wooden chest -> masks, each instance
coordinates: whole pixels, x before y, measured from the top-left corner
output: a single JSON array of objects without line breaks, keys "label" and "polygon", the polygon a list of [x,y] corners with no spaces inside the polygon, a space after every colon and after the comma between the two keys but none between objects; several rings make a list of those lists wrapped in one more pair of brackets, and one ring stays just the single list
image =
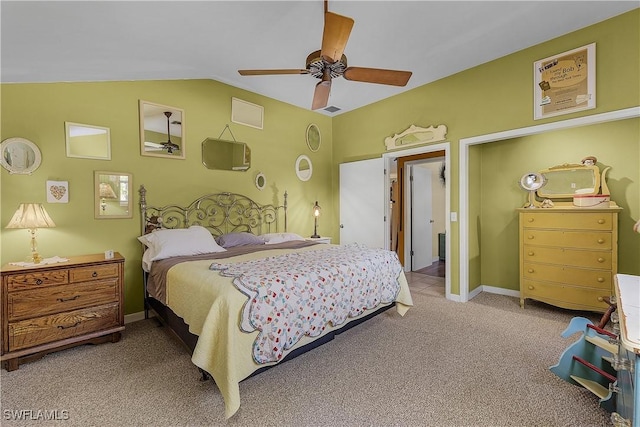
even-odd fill
[{"label": "wooden chest", "polygon": [[86,343],[117,342],[124,327],[123,298],[124,258],[117,252],[113,259],[104,259],[104,254],[70,257],[67,262],[31,267],[20,267],[6,264],[2,269],[1,340],[2,344],[1,361],[7,370],[17,369],[21,361],[38,358],[50,352]]},{"label": "wooden chest", "polygon": [[563,308],[581,310],[604,312],[609,307],[604,298],[613,295],[613,279],[617,271],[618,233],[618,208],[601,208],[593,209],[566,207],[560,208],[519,209],[520,271],[520,303],[523,308],[527,298],[534,299]]}]

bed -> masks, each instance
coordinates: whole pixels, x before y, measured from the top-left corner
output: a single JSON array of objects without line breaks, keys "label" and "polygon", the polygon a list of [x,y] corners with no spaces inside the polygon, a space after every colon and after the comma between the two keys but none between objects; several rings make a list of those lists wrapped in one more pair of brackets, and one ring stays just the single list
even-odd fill
[{"label": "bed", "polygon": [[142,225],[140,239],[144,248],[143,261],[145,318],[151,310],[191,351],[192,361],[205,375],[213,378],[224,400],[226,418],[233,416],[240,407],[239,383],[244,379],[329,341],[336,335],[393,307],[402,317],[412,305],[411,295],[401,266],[394,252],[354,245],[334,245],[315,242],[287,231],[287,193],[283,197],[283,203],[259,204],[245,196],[231,193],[207,194],[185,206],[173,205],[158,207],[147,205],[147,190],[142,185],[139,189]]}]

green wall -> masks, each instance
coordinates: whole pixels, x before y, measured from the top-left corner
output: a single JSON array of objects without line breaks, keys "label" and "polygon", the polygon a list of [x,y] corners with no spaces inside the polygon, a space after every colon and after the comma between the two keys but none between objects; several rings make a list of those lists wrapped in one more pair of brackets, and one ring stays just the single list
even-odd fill
[{"label": "green wall", "polygon": [[[336,184],[340,163],[378,157],[385,151],[384,138],[403,131],[411,125],[424,126],[444,124],[448,127],[447,141],[451,142],[451,211],[459,211],[458,159],[460,139],[628,108],[640,105],[640,8],[625,14],[459,73],[334,118],[333,123],[334,156],[333,177]],[[541,120],[533,121],[533,63],[537,60],[596,42],[596,72],[597,108]],[[482,148],[470,146],[469,169],[470,183],[469,230],[469,260],[470,290],[484,283],[481,252],[504,253],[511,249],[501,248],[478,233],[483,213],[481,171],[491,169],[500,169],[504,165],[495,159],[493,165],[482,160]],[[459,222],[451,222],[451,243],[452,293],[459,294]],[[615,200],[622,205],[629,205],[627,212],[633,219],[640,217],[637,194],[631,198],[625,193],[622,199]],[[637,245],[635,251],[620,251],[620,264],[625,267],[637,262]],[[566,145],[572,161],[588,154],[580,143]],[[599,157],[606,164],[616,157],[612,152],[617,149],[609,144],[608,138]],[[535,169],[526,156],[513,160],[523,171]],[[551,153],[546,159],[545,167],[566,161],[566,157]],[[338,187],[335,183],[334,200],[336,225],[339,211]],[[491,284],[512,289],[514,284],[506,278]],[[637,153],[629,157],[637,169],[640,161]],[[637,185],[637,173],[626,177]],[[523,202],[519,199],[509,207],[513,209]],[[633,139],[638,145],[640,137],[636,134]]]},{"label": "green wall", "polygon": [[[121,252],[125,258],[125,313],[142,311],[141,247],[136,238],[140,233],[138,187],[145,184],[148,204],[161,206],[171,203],[187,204],[198,196],[208,193],[227,191],[245,194],[259,202],[282,204],[285,190],[289,193],[289,230],[306,236],[313,233],[312,206],[317,199],[328,212],[333,210],[331,192],[332,126],[330,117],[286,104],[211,80],[167,81],[30,84],[2,84],[1,89],[2,112],[1,123],[1,138],[24,137],[36,143],[42,152],[42,165],[31,175],[11,175],[4,169],[0,172],[1,206],[0,226],[5,227],[20,202],[42,202],[56,224],[56,228],[38,230],[39,253],[45,257],[100,253],[110,249]],[[186,160],[140,156],[139,99],[184,109]],[[130,219],[94,219],[94,174],[95,170],[133,173],[134,216]],[[252,167],[246,172],[208,170],[202,165],[201,142],[208,137],[218,138],[228,123],[235,138],[248,144],[252,151]],[[69,158],[65,154],[65,121],[108,127],[111,133],[111,161]],[[264,106],[264,129],[260,130],[230,122],[232,96]],[[23,260],[29,253],[28,231],[2,228],[1,263]],[[69,181],[69,204],[46,204],[45,185],[47,180]],[[313,162],[313,177],[307,182],[298,181],[294,171],[295,160],[301,154],[307,154]],[[322,144],[318,152],[313,153],[306,147],[305,134],[308,123],[318,124],[322,137]],[[255,176],[259,170],[267,177],[267,187],[261,192],[254,185]],[[332,224],[322,219],[319,223],[319,232],[330,237]]]},{"label": "green wall", "polygon": [[[325,212],[319,223],[319,233],[338,240],[339,163],[378,157],[385,151],[383,139],[412,125],[425,126],[446,124],[451,145],[451,210],[459,210],[458,160],[460,139],[469,137],[611,111],[640,105],[640,9],[614,18],[339,116],[332,118],[210,80],[29,84],[0,84],[2,108],[0,139],[18,136],[32,140],[42,149],[43,165],[30,176],[10,175],[4,169],[0,172],[1,226],[5,226],[20,202],[45,202],[45,180],[69,180],[70,200],[68,204],[44,204],[58,227],[39,231],[39,246],[42,256],[66,256],[115,250],[125,255],[126,314],[142,310],[141,249],[135,238],[140,234],[140,220],[137,208],[132,219],[97,220],[93,218],[93,170],[133,173],[135,204],[140,183],[148,187],[148,204],[187,203],[200,194],[219,191],[241,192],[263,203],[281,203],[284,190],[289,192],[289,230],[308,236],[313,230],[311,208],[317,199]],[[543,135],[522,143],[533,146],[546,145],[548,155],[521,155],[527,148],[505,148],[510,173],[493,176],[490,172],[504,167],[500,146],[507,147],[506,142],[471,147],[469,160],[470,188],[470,289],[482,284],[514,289],[514,269],[493,275],[494,261],[512,250],[512,214],[524,199],[524,193],[513,186],[522,173],[595,154],[603,164],[611,165],[610,182],[614,200],[623,207],[621,230],[640,216],[638,193],[639,139],[636,119],[625,123],[598,126],[599,140],[565,142],[561,151]],[[597,59],[597,108],[544,120],[533,121],[533,61],[595,42]],[[138,103],[139,99],[184,109],[186,160],[140,156]],[[247,143],[252,151],[252,168],[247,172],[213,171],[202,166],[200,144],[206,137],[218,137],[228,123],[236,139]],[[111,131],[112,161],[67,158],[65,152],[64,121],[109,127]],[[264,131],[230,122],[231,96],[264,106]],[[24,259],[29,250],[27,230],[1,230],[0,254],[2,263]],[[490,189],[482,179],[509,182],[499,219],[507,221],[507,231],[492,227],[490,205],[484,202]],[[621,235],[620,268],[637,274],[638,236]],[[451,223],[452,293],[459,293],[459,223]],[[307,183],[296,180],[293,163],[299,154],[307,154],[313,162],[313,177]],[[319,125],[323,144],[316,154],[306,149],[304,132],[311,121]],[[253,184],[256,172],[266,173],[267,187],[261,193]],[[503,240],[492,242],[496,234]]]}]

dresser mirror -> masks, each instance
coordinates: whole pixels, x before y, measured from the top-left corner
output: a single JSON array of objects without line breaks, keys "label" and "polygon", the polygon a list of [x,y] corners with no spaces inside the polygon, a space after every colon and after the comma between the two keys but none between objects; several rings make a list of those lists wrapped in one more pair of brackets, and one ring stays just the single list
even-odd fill
[{"label": "dresser mirror", "polygon": [[184,111],[178,108],[139,100],[140,132],[141,155],[146,156],[160,157],[178,159],[185,159]]},{"label": "dresser mirror", "polygon": [[65,122],[66,152],[67,157],[78,158],[109,160],[111,159],[110,144],[110,128],[69,122]]},{"label": "dresser mirror", "polygon": [[100,219],[132,218],[133,214],[132,191],[132,174],[116,172],[94,171],[94,218]]},{"label": "dresser mirror", "polygon": [[202,143],[202,161],[205,167],[209,169],[219,170],[242,171],[247,171],[251,165],[251,151],[248,145],[244,143],[213,138],[207,138]]},{"label": "dresser mirror", "polygon": [[41,153],[37,145],[31,141],[24,138],[16,137],[5,139],[0,145],[0,150],[1,154],[0,161],[1,165],[11,174],[30,174],[40,166],[42,158]]},{"label": "dresser mirror", "polygon": [[542,198],[554,199],[571,198],[576,194],[589,195],[594,195],[599,193],[602,183],[603,194],[608,194],[608,190],[604,176],[609,168],[605,169],[602,173],[602,180],[600,170],[597,165],[573,164],[565,164],[538,171],[546,179],[546,185],[536,191],[538,196]]}]

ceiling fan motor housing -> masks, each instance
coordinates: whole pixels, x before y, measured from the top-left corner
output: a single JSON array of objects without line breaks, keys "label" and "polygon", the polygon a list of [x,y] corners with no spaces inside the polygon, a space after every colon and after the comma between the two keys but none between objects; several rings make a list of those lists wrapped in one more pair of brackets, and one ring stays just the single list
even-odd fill
[{"label": "ceiling fan motor housing", "polygon": [[332,79],[342,76],[347,67],[347,57],[343,54],[340,60],[332,63],[324,59],[321,54],[321,50],[316,50],[307,57],[306,64],[306,68],[313,77],[320,79],[322,79],[325,70],[329,70]]}]

